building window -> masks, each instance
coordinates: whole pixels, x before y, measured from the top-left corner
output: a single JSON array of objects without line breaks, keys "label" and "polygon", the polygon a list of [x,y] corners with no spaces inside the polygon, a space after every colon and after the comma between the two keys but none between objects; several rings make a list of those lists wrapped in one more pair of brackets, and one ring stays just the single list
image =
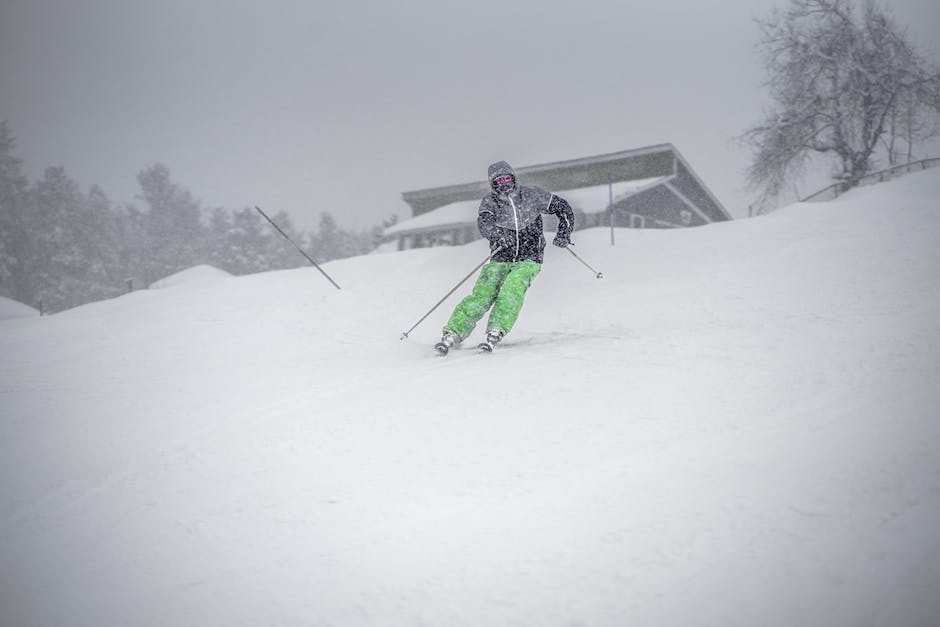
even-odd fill
[{"label": "building window", "polygon": [[630,228],[645,228],[645,217],[640,215],[630,214]]},{"label": "building window", "polygon": [[686,209],[680,210],[680,218],[683,225],[687,226],[691,225],[693,217],[692,211]]}]

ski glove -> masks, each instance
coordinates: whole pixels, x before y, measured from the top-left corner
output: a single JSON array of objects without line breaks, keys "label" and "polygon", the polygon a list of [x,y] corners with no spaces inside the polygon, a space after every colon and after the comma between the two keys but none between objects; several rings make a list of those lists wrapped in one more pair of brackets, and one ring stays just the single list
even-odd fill
[{"label": "ski glove", "polygon": [[491,251],[501,250],[506,250],[510,248],[515,246],[515,241],[507,237],[501,237],[494,238],[490,243],[490,247]]},{"label": "ski glove", "polygon": [[568,237],[559,234],[554,238],[553,243],[556,246],[564,248],[571,244],[570,240]]}]

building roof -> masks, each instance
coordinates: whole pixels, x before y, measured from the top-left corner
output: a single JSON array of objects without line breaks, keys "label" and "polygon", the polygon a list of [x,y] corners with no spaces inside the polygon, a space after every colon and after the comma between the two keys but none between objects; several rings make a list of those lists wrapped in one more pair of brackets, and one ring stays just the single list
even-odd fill
[{"label": "building roof", "polygon": [[480,199],[455,202],[425,213],[419,216],[392,225],[385,229],[385,234],[389,235],[397,233],[419,231],[424,229],[477,222],[476,221],[480,204]]},{"label": "building roof", "polygon": [[[664,177],[682,177],[692,196],[698,200],[701,212],[715,222],[733,219],[713,194],[708,190],[675,147],[669,143],[597,156],[515,168],[521,184],[536,185],[569,198],[574,195],[566,191],[587,188],[607,187],[609,180],[615,184]],[[444,206],[465,201],[478,201],[490,190],[488,181],[482,181],[404,192],[401,198],[412,207],[413,216],[417,217]]]},{"label": "building roof", "polygon": [[[445,227],[475,224],[482,195],[472,200],[454,202],[424,213],[411,219],[394,224],[385,230],[385,235],[409,232],[417,232]],[[609,187],[608,183],[571,190],[561,195],[575,208],[587,212],[596,212],[608,207],[612,186],[613,197],[615,202],[633,194],[665,181],[671,177],[656,177],[652,178],[618,182]]]}]

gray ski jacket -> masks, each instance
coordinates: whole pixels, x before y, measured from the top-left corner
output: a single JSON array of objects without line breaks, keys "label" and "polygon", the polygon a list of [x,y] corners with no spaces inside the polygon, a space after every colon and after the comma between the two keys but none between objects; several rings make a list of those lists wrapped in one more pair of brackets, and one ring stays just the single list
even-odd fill
[{"label": "gray ski jacket", "polygon": [[[513,192],[507,195],[493,191],[481,200],[478,216],[478,225],[481,235],[490,241],[491,249],[501,248],[492,259],[497,262],[532,261],[542,264],[545,241],[543,229],[542,214],[549,213],[558,216],[559,222],[556,239],[567,244],[574,226],[574,216],[570,205],[562,198],[535,186],[522,186],[517,183]],[[495,178],[506,175],[516,178],[514,170],[506,161],[500,161],[489,166],[488,179],[492,183]]]}]

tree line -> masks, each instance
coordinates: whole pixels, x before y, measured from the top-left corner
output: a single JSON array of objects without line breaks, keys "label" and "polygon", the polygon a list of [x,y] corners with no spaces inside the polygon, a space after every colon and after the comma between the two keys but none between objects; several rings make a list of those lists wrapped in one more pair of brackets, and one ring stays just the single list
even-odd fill
[{"label": "tree line", "polygon": [[[40,180],[32,182],[23,174],[22,161],[15,156],[16,140],[6,121],[0,121],[0,295],[53,312],[94,301],[113,297],[197,264],[209,264],[236,275],[302,266],[308,262],[251,207],[232,210],[221,208],[204,209],[187,189],[173,181],[167,167],[159,163],[145,168],[137,175],[143,206],[113,203],[97,184],[84,193],[60,165],[47,168]],[[284,211],[271,215],[278,225],[318,263],[368,253],[378,245],[384,226],[355,231],[340,228],[330,213],[321,213],[317,232],[304,232],[296,228]]]}]

